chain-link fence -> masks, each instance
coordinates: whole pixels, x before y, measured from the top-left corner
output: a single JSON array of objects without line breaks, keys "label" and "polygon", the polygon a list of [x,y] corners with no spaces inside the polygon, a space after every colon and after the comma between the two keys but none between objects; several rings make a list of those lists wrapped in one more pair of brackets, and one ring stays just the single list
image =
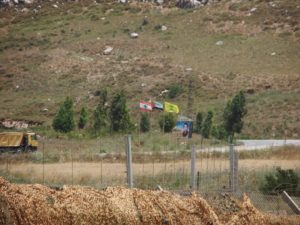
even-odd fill
[{"label": "chain-link fence", "polygon": [[[237,164],[231,163],[232,156],[229,146],[224,146],[201,144],[201,140],[192,141],[178,136],[166,135],[162,137],[150,133],[144,136],[136,135],[131,138],[133,188],[154,189],[158,186],[164,189],[174,191],[181,191],[193,189],[202,193],[220,193],[232,191],[232,172],[236,173],[236,193],[247,192],[256,207],[266,212],[291,214],[291,211],[280,195],[264,195],[259,191],[266,174],[274,172],[276,167],[281,167],[287,169],[300,169],[300,164],[298,160],[269,160],[244,157],[241,152]],[[127,186],[126,146],[123,136],[117,136],[87,140],[41,139],[38,151],[33,153],[12,154],[6,153],[0,155],[0,175],[14,182],[23,183],[39,183],[51,186],[74,185],[82,185],[103,188],[109,186]],[[191,163],[194,156],[194,165]],[[191,154],[194,148],[195,154]],[[230,166],[235,164],[236,168]],[[299,199],[295,198],[298,203]]]}]

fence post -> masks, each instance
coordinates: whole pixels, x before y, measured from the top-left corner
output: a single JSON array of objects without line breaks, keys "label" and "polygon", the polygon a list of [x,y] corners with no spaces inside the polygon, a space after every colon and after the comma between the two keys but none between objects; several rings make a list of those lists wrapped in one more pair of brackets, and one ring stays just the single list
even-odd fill
[{"label": "fence post", "polygon": [[127,179],[128,187],[131,188],[133,187],[133,183],[132,168],[132,161],[131,144],[131,135],[126,135],[125,138],[126,157],[126,166],[127,172],[126,170],[127,175]]},{"label": "fence post", "polygon": [[232,192],[236,192],[238,188],[238,155],[237,151],[234,150],[234,145],[232,144],[231,143],[229,147],[230,149],[229,153],[230,161],[230,172],[229,183],[230,189]]},{"label": "fence post", "polygon": [[191,181],[190,186],[192,190],[195,190],[196,188],[196,156],[195,145],[193,145],[191,153]]}]

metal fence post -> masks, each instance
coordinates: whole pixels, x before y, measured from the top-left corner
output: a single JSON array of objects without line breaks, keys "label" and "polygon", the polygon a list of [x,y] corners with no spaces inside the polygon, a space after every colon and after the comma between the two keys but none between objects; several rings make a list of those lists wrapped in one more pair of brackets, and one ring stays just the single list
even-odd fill
[{"label": "metal fence post", "polygon": [[191,153],[191,181],[190,186],[192,190],[195,190],[196,188],[196,155],[195,146],[193,145]]},{"label": "metal fence post", "polygon": [[229,148],[230,148],[229,152],[230,162],[230,172],[229,183],[230,189],[232,192],[236,192],[238,187],[238,155],[237,151],[234,150],[234,145],[232,144],[230,144]]},{"label": "metal fence post", "polygon": [[127,179],[128,187],[131,188],[133,187],[133,183],[132,168],[132,161],[131,144],[131,135],[126,135],[125,138],[126,157],[126,164],[127,172],[126,170],[127,175]]}]

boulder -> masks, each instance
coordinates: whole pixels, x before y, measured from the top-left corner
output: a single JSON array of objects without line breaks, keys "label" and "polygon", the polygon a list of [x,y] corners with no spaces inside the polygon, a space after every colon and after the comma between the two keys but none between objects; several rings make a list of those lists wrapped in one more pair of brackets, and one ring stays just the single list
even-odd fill
[{"label": "boulder", "polygon": [[104,55],[108,55],[113,51],[113,47],[109,46],[106,46],[103,52]]},{"label": "boulder", "polygon": [[134,32],[132,32],[131,34],[130,32],[130,37],[136,39],[134,38],[138,38],[139,34]]}]

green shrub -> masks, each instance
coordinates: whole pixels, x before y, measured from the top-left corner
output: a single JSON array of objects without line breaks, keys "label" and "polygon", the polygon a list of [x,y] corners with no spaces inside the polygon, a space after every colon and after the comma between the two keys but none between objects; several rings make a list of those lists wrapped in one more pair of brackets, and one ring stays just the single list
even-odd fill
[{"label": "green shrub", "polygon": [[73,102],[68,96],[62,105],[61,105],[59,110],[55,117],[54,117],[52,125],[55,131],[58,131],[66,133],[71,131],[74,129],[75,125],[74,118],[73,106]]},{"label": "green shrub", "polygon": [[78,127],[79,129],[83,129],[85,126],[88,120],[88,114],[85,108],[86,107],[82,107],[80,114],[79,122],[78,123]]},{"label": "green shrub", "polygon": [[162,131],[167,132],[171,132],[173,128],[174,128],[176,124],[175,117],[173,113],[165,113],[167,114],[163,114],[160,118],[159,121],[159,125]]},{"label": "green shrub", "polygon": [[140,124],[140,128],[141,132],[148,132],[150,129],[150,122],[149,115],[147,113],[143,113],[141,117]]},{"label": "green shrub", "polygon": [[265,176],[265,181],[261,187],[261,191],[266,194],[272,194],[280,192],[285,190],[286,191],[291,195],[296,196],[300,196],[299,188],[300,178],[296,173],[295,171],[291,169],[285,170],[278,167],[275,173],[269,174]]},{"label": "green shrub", "polygon": [[183,91],[180,85],[175,84],[175,85],[170,86],[169,88],[168,97],[172,99],[180,95],[182,92]]}]

